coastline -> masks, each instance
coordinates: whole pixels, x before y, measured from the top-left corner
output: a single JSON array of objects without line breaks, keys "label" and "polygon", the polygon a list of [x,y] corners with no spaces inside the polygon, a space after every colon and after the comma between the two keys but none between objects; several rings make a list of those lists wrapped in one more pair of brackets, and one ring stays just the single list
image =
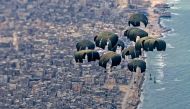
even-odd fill
[{"label": "coastline", "polygon": [[[148,32],[150,37],[158,38],[163,37],[163,33],[167,33],[165,32],[171,31],[171,29],[167,28],[163,26],[162,26],[161,22],[161,18],[159,14],[154,13],[154,9],[153,7],[155,4],[166,3],[166,0],[162,0],[160,1],[155,3],[155,1],[151,1],[152,6],[148,8],[148,12],[149,16],[148,15],[149,20],[149,24],[146,29],[144,30]],[[137,84],[138,84],[134,90],[136,91],[131,91],[129,92],[133,94],[131,95],[138,95],[138,97],[134,97],[134,96],[124,101],[127,101],[128,106],[122,109],[135,109],[139,108],[139,104],[142,102],[141,99],[142,96],[141,93],[143,91],[143,87],[142,89],[144,82],[145,78],[145,74],[141,74],[143,75],[135,75],[135,78],[139,78],[138,82],[137,80]],[[133,82],[132,85],[135,85]],[[145,58],[144,59],[145,61]]]},{"label": "coastline", "polygon": [[[14,34],[7,37],[2,36],[0,42],[13,42],[13,48],[18,52],[18,44],[25,46],[25,43],[29,43],[31,46],[35,45],[34,50],[33,49],[30,51],[40,51],[40,54],[36,54],[35,52],[31,52],[32,58],[30,54],[18,54],[24,56],[20,61],[20,57],[15,57],[14,63],[18,64],[17,69],[23,68],[18,65],[23,62],[30,67],[30,63],[28,63],[28,58],[30,59],[38,58],[38,62],[33,63],[35,67],[39,65],[40,69],[29,69],[29,71],[36,72],[40,72],[36,74],[39,78],[45,78],[45,79],[36,80],[35,76],[28,79],[29,75],[25,76],[25,72],[23,71],[19,74],[23,83],[27,82],[28,87],[25,86],[25,84],[21,87],[20,79],[14,81],[14,77],[19,75],[11,76],[11,82],[4,83],[2,88],[1,88],[3,92],[10,92],[14,90],[16,92],[22,93],[30,99],[33,100],[39,99],[39,97],[45,96],[48,100],[56,95],[55,99],[51,99],[51,101],[46,101],[43,103],[47,103],[49,108],[54,106],[57,102],[57,98],[64,98],[62,102],[65,100],[69,99],[70,105],[72,102],[72,108],[76,108],[76,104],[74,104],[75,98],[80,98],[85,101],[78,103],[83,105],[84,103],[89,104],[86,100],[91,101],[87,98],[93,99],[96,104],[112,104],[116,105],[120,109],[121,103],[122,100],[122,104],[127,104],[127,107],[121,109],[137,109],[141,101],[141,96],[143,84],[145,80],[145,73],[137,73],[126,71],[127,69],[116,70],[115,72],[120,72],[128,75],[125,77],[129,77],[129,84],[123,83],[117,87],[118,86],[115,81],[112,77],[105,79],[105,85],[94,85],[94,75],[98,75],[99,72],[104,72],[99,67],[95,68],[95,64],[88,65],[84,64],[84,75],[81,75],[80,68],[78,65],[76,65],[73,59],[73,48],[75,48],[75,42],[82,39],[87,38],[92,40],[95,35],[101,31],[105,30],[112,31],[120,36],[122,36],[127,24],[126,20],[128,13],[125,13],[125,9],[127,4],[121,2],[121,7],[113,11],[121,10],[121,17],[119,13],[114,15],[118,16],[113,19],[109,20],[110,17],[107,18],[108,21],[104,21],[98,18],[89,20],[84,17],[79,23],[75,23],[61,24],[56,22],[44,21],[39,18],[33,21],[31,20],[27,20],[26,27],[22,25],[26,23],[23,20],[17,21],[19,19],[11,19],[6,21],[2,23],[2,29],[9,29],[9,23],[16,22],[16,30],[14,29]],[[154,13],[152,6],[148,8],[149,18],[149,24],[146,29],[143,26],[142,29],[148,32],[149,36],[158,38],[161,37],[163,32],[167,30],[160,23],[160,19],[159,15]],[[42,73],[42,69],[47,67],[49,71],[50,70],[54,71],[55,67],[60,71],[55,74],[58,75],[51,78],[50,72],[43,77]],[[106,92],[105,96],[106,95],[111,95],[107,97],[98,96],[99,92]],[[104,75],[96,76],[97,81],[99,79],[103,80],[106,74],[102,74]],[[91,94],[87,93],[81,93],[81,90],[85,90],[89,88],[88,92],[95,92]],[[56,88],[59,90],[55,91],[48,90],[51,88],[45,88],[50,85],[52,89]],[[137,80],[134,85],[134,81],[130,78],[132,74]],[[28,106],[25,101],[20,100],[23,106]],[[83,86],[89,86],[87,87],[82,87],[82,82],[86,81],[84,82],[88,84]],[[2,62],[2,65],[5,65],[5,62],[9,63],[9,59]],[[65,82],[64,91],[63,88],[57,88],[57,85],[62,87]],[[19,90],[23,87],[26,88],[27,94],[25,94],[25,90]],[[83,15],[83,11],[75,15]],[[64,63],[60,65],[58,60],[60,60]],[[6,86],[10,87],[10,91],[5,91],[8,90]],[[40,94],[42,90],[44,93],[40,95],[37,93],[40,92]],[[34,83],[28,80],[33,80],[37,82]],[[100,15],[97,11],[94,15]],[[46,94],[52,92],[51,96]],[[10,99],[5,98],[4,102]],[[26,32],[21,30],[31,30]],[[1,54],[6,54],[6,50]],[[44,61],[39,61],[42,57]],[[66,14],[70,15],[68,10]],[[51,66],[48,62],[51,60]],[[51,15],[50,17],[46,17],[51,20]],[[65,89],[66,85],[69,89]],[[115,93],[117,90],[119,94]],[[6,103],[9,105],[14,105],[12,104]],[[12,57],[16,56],[11,54]],[[54,6],[57,6],[56,2]],[[51,9],[51,6],[47,7]],[[122,20],[118,20],[119,17]],[[59,43],[53,43],[57,41]],[[94,68],[96,72],[93,72]],[[43,102],[39,102],[40,105]],[[15,97],[14,93],[12,96]],[[44,13],[46,12],[44,8]],[[72,80],[77,80],[77,82]],[[18,89],[16,88],[18,84]],[[50,45],[49,42],[52,42]],[[67,11],[67,7],[65,10]],[[59,17],[59,13],[57,16]],[[68,19],[72,21],[72,19]],[[77,78],[75,78],[77,74]],[[71,98],[73,98],[71,102]],[[77,73],[70,73],[75,72]]]}]

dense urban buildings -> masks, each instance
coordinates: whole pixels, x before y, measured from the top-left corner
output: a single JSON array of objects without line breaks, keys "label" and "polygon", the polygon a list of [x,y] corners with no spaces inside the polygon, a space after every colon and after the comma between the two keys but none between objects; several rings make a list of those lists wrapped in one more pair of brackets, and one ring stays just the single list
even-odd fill
[{"label": "dense urban buildings", "polygon": [[[117,109],[121,108],[122,97],[125,91],[130,87],[126,86],[131,79],[131,72],[128,71],[124,62],[118,67],[112,70],[111,74],[105,73],[103,68],[99,67],[97,62],[93,63],[76,64],[73,57],[73,53],[76,51],[75,47],[75,43],[79,40],[86,38],[93,40],[93,37],[99,32],[103,30],[107,30],[115,32],[120,36],[122,36],[123,32],[127,25],[128,13],[139,10],[129,10],[126,6],[120,7],[121,3],[127,4],[126,1],[118,0],[119,2],[115,0],[1,0],[0,3],[0,69],[0,109],[7,109],[33,108],[38,109],[77,109],[75,108],[84,109],[88,108],[95,109],[99,108],[102,109]],[[134,0],[134,3],[139,3],[141,0]],[[125,45],[129,44],[127,40]]]}]

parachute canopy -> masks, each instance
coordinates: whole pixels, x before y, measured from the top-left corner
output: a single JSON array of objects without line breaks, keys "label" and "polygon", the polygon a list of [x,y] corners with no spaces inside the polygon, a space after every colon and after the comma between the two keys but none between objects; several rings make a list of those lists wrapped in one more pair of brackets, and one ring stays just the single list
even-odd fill
[{"label": "parachute canopy", "polygon": [[154,50],[156,45],[155,46],[156,42],[156,39],[148,39],[144,41],[144,50],[147,51],[153,51]]},{"label": "parachute canopy", "polygon": [[129,46],[129,47],[124,49],[122,52],[122,58],[126,59],[125,58],[125,56],[129,56],[130,55],[132,59],[139,57],[141,55],[141,51],[137,50],[136,50],[134,46]]},{"label": "parachute canopy", "polygon": [[95,45],[92,41],[88,40],[83,40],[79,41],[76,45],[77,51],[84,50],[87,48],[88,49],[95,49]]},{"label": "parachute canopy", "polygon": [[145,40],[152,39],[154,38],[150,37],[142,37],[144,38],[140,38],[135,44],[135,49],[137,50],[141,50],[141,48],[144,48],[144,44]]},{"label": "parachute canopy", "polygon": [[105,68],[106,68],[107,64],[107,63],[110,59],[112,63],[111,66],[111,67],[119,65],[121,61],[121,56],[120,55],[115,53],[115,52],[110,51],[102,55],[99,61],[99,65]]},{"label": "parachute canopy", "polygon": [[[115,52],[116,51],[118,46],[122,48],[121,49],[122,51],[125,47],[125,45],[123,41],[119,39],[117,42],[117,43],[114,47],[110,49],[110,51],[114,51]],[[109,49],[109,48],[108,47],[108,49]]]},{"label": "parachute canopy", "polygon": [[84,60],[87,55],[88,62],[93,61],[99,60],[100,58],[100,56],[98,52],[94,50],[80,50],[82,51],[78,51],[74,54],[75,60],[76,62],[83,63],[83,58]]},{"label": "parachute canopy", "polygon": [[137,42],[136,41],[137,36],[141,37],[140,38],[148,36],[148,33],[145,31],[141,29],[137,28],[131,28],[129,29],[124,32],[124,36],[128,36],[126,37],[131,41]]},{"label": "parachute canopy", "polygon": [[156,43],[157,51],[165,51],[166,49],[166,42],[163,40],[157,39],[157,45]]},{"label": "parachute canopy", "polygon": [[109,32],[105,31],[107,32],[103,32],[101,33],[97,36],[95,36],[94,40],[97,47],[99,47],[103,49],[105,49],[105,46],[108,45],[108,49],[110,50],[117,44],[118,38],[118,37],[115,33]]},{"label": "parachute canopy", "polygon": [[136,72],[137,67],[139,67],[141,70],[141,72],[145,72],[146,68],[146,64],[145,61],[137,59],[132,60],[129,64],[128,62],[128,69],[133,72]]},{"label": "parachute canopy", "polygon": [[131,24],[135,27],[140,26],[140,22],[144,23],[145,27],[146,27],[148,23],[148,19],[144,14],[136,13],[138,14],[133,14],[129,19],[128,23],[129,27]]},{"label": "parachute canopy", "polygon": [[142,48],[146,51],[154,51],[152,50],[157,49],[157,51],[165,51],[166,49],[166,42],[165,41],[160,39],[150,38],[146,37],[148,38],[143,38],[136,42],[135,47],[136,50],[140,50]]}]

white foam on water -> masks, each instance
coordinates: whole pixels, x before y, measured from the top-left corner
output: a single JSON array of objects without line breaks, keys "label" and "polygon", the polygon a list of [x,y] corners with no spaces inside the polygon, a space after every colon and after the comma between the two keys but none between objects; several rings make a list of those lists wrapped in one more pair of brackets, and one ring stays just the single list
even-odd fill
[{"label": "white foam on water", "polygon": [[182,0],[171,0],[175,2],[180,2]]},{"label": "white foam on water", "polygon": [[168,33],[172,33],[176,30],[173,28],[172,27],[170,31],[168,31]]},{"label": "white foam on water", "polygon": [[156,91],[163,91],[167,88],[159,88],[161,89],[156,89]]},{"label": "white foam on water", "polygon": [[170,19],[161,18],[161,22],[159,23],[163,24],[165,22],[172,22],[174,20]]},{"label": "white foam on water", "polygon": [[167,48],[168,48],[172,49],[176,47],[173,46],[169,43],[167,43]]},{"label": "white foam on water", "polygon": [[161,25],[164,27],[166,27],[165,22],[164,24],[164,19],[161,19],[160,24]]},{"label": "white foam on water", "polygon": [[163,54],[159,53],[157,54],[156,54],[155,58],[159,59],[163,56],[161,55]]},{"label": "white foam on water", "polygon": [[168,54],[164,54],[161,56],[166,57],[168,56]]},{"label": "white foam on water", "polygon": [[178,13],[173,13],[171,14],[177,16],[181,14]]},{"label": "white foam on water", "polygon": [[173,6],[171,8],[175,6],[176,3],[177,4],[182,0],[172,0],[167,3],[171,4],[175,5]]},{"label": "white foam on water", "polygon": [[180,7],[171,7],[171,9],[176,10],[178,10],[182,8]]},{"label": "white foam on water", "polygon": [[176,30],[172,28],[168,28],[170,29],[161,34],[163,37],[160,37],[163,39],[167,37],[168,36],[172,36],[176,35],[175,31]]},{"label": "white foam on water", "polygon": [[177,4],[182,0],[173,0],[174,3]]},{"label": "white foam on water", "polygon": [[176,82],[183,81],[178,79],[178,78],[175,78],[174,81]]},{"label": "white foam on water", "polygon": [[161,84],[162,84],[164,83],[160,80],[158,79],[157,78],[156,83]]},{"label": "white foam on water", "polygon": [[158,66],[163,68],[163,67],[167,65],[163,62],[161,62],[157,65],[160,65]]},{"label": "white foam on water", "polygon": [[158,53],[155,57],[156,61],[160,61],[159,62],[164,60],[165,56],[167,56],[167,54],[163,54],[162,52],[158,52]]},{"label": "white foam on water", "polygon": [[160,34],[164,37],[162,37],[163,39],[166,38],[167,34],[168,33],[162,33]]},{"label": "white foam on water", "polygon": [[158,62],[154,64],[153,64],[157,70],[164,69],[162,68],[166,66],[166,64],[162,62],[160,62],[156,61]]},{"label": "white foam on water", "polygon": [[175,32],[168,32],[168,36],[172,37],[173,36],[177,36],[179,34]]}]

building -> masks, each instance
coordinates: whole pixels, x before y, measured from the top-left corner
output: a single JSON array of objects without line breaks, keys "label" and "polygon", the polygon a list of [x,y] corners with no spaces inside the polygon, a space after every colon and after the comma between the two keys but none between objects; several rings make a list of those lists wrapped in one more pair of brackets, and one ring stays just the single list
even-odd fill
[{"label": "building", "polygon": [[117,0],[117,4],[121,7],[127,7],[128,3],[128,0]]},{"label": "building", "polygon": [[143,0],[128,0],[128,4],[131,5],[141,5],[143,2]]},{"label": "building", "polygon": [[87,2],[87,0],[79,0],[79,1],[82,6],[86,6]]}]

